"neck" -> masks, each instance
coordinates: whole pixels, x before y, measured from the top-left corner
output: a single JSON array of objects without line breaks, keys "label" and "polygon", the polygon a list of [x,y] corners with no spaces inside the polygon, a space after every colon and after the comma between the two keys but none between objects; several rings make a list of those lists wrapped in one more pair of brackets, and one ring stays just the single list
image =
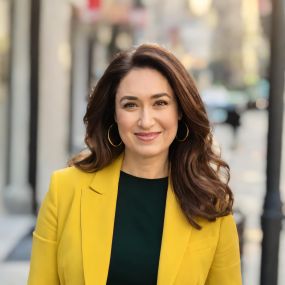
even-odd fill
[{"label": "neck", "polygon": [[130,154],[126,152],[123,161],[121,170],[127,173],[138,177],[151,179],[167,177],[169,173],[169,169],[168,156],[159,158],[155,156],[156,157],[134,157]]}]

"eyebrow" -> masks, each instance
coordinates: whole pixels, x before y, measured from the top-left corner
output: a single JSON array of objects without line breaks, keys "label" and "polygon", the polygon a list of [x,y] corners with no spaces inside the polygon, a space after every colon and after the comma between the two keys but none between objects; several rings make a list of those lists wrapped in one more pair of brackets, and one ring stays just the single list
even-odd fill
[{"label": "eyebrow", "polygon": [[[167,93],[158,93],[153,95],[152,94],[151,99],[155,99],[165,96],[169,97],[171,99],[172,97]],[[123,96],[120,100],[121,103],[124,100],[138,100],[138,97],[134,96]]]}]

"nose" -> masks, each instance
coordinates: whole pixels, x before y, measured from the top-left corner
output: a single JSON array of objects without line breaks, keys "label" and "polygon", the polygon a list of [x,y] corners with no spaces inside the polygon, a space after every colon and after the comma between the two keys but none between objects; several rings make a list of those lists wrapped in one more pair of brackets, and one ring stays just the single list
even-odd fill
[{"label": "nose", "polygon": [[138,122],[138,126],[144,129],[149,129],[153,126],[155,121],[151,110],[147,108],[143,108],[140,113],[140,116]]}]

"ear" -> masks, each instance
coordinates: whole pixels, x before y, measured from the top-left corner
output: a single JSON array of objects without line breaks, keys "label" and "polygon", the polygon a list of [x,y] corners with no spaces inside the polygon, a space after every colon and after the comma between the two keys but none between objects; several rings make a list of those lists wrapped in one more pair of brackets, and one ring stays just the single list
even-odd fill
[{"label": "ear", "polygon": [[114,120],[117,124],[117,117],[115,112],[114,115]]}]

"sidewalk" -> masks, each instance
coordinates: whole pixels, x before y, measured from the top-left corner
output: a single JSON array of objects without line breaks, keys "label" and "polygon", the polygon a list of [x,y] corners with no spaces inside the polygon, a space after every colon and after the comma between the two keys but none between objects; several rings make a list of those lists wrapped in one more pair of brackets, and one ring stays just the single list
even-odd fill
[{"label": "sidewalk", "polygon": [[34,217],[30,216],[12,216],[2,215],[0,218],[0,285],[21,285],[26,284],[27,276],[28,275],[29,263],[26,261],[18,261],[8,262],[4,260],[14,248],[20,241],[30,230],[33,226],[35,222]]}]

